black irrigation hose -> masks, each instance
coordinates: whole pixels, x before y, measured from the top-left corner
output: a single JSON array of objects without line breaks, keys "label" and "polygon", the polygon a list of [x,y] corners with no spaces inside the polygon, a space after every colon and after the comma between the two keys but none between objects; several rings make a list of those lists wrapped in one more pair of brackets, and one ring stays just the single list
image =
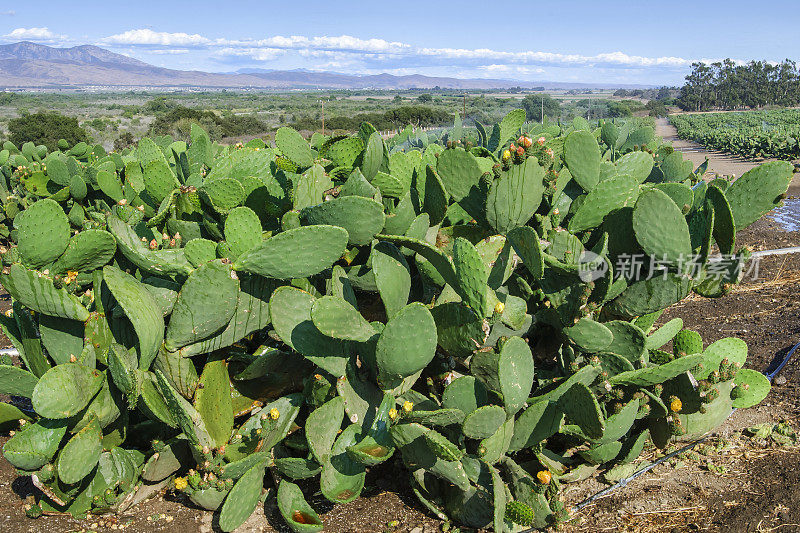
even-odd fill
[{"label": "black irrigation hose", "polygon": [[781,362],[772,372],[768,372],[769,366],[764,372],[768,380],[772,382],[775,377],[781,372],[795,352],[800,346],[800,342],[799,344],[794,345]]},{"label": "black irrigation hose", "polygon": [[[651,470],[660,464],[676,456],[686,452],[708,439],[709,435],[707,434],[681,448],[662,457],[628,477],[621,480],[615,484],[591,496],[573,507],[570,512],[577,511],[620,488],[625,486],[631,481]],[[786,365],[794,354],[800,347],[800,342],[792,347],[777,367],[772,372],[768,372],[769,367],[763,371],[770,383]],[[538,528],[529,528],[520,533],[533,533]],[[732,412],[736,410],[735,407]]]},{"label": "black irrigation hose", "polygon": [[636,472],[632,475],[619,481],[618,483],[599,492],[581,502],[572,508],[572,512],[577,511],[595,501],[609,494],[617,489],[626,486],[631,481],[651,470],[660,464],[674,457],[692,449],[697,445],[708,439],[708,434],[685,446],[662,457],[656,461]]}]

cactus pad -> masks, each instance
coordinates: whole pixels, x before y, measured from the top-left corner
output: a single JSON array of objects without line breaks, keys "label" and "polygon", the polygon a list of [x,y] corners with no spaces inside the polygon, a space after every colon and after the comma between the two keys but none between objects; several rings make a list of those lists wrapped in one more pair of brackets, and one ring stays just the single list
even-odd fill
[{"label": "cactus pad", "polygon": [[112,266],[105,266],[103,270],[103,279],[133,325],[138,338],[139,358],[139,363],[141,370],[149,368],[156,355],[164,337],[164,321],[160,308],[148,290],[133,277]]},{"label": "cactus pad", "polygon": [[210,336],[228,324],[236,309],[239,286],[238,279],[230,266],[218,261],[212,261],[199,266],[188,278],[178,294],[165,335],[165,345],[168,350],[174,351],[186,345],[197,342]]},{"label": "cactus pad", "polygon": [[24,263],[33,268],[39,268],[55,261],[68,247],[70,236],[70,229],[69,220],[59,204],[51,199],[45,199],[37,202],[14,218],[14,225],[18,233],[18,250]]},{"label": "cactus pad", "polygon": [[314,155],[309,145],[296,130],[287,127],[283,127],[278,129],[275,135],[276,144],[281,153],[294,163],[300,167],[308,167],[312,165],[314,161]]},{"label": "cactus pad", "polygon": [[544,188],[543,182],[544,171],[535,158],[531,157],[521,164],[512,166],[508,171],[501,172],[500,177],[493,181],[486,200],[486,220],[498,233],[505,234],[514,228],[523,226],[531,219],[541,203],[541,193]]},{"label": "cactus pad", "polygon": [[303,212],[303,216],[308,224],[315,225],[327,225],[343,227],[348,233],[350,245],[362,245],[369,244],[377,233],[383,229],[385,221],[382,205],[374,200],[358,196],[346,196],[324,202],[309,208]]},{"label": "cactus pad", "polygon": [[325,296],[316,300],[311,310],[311,317],[314,324],[321,333],[333,338],[361,342],[365,342],[375,335],[375,330],[350,303],[341,298],[333,296]]},{"label": "cactus pad", "polygon": [[332,265],[344,252],[348,238],[348,232],[340,227],[325,225],[303,227],[283,232],[264,241],[258,246],[240,256],[234,265],[234,270],[242,270],[271,278],[284,279],[306,277],[318,273]]},{"label": "cactus pad", "polygon": [[793,175],[793,169],[791,163],[784,161],[774,161],[765,163],[746,172],[733,183],[726,192],[726,196],[730,204],[736,227],[740,229],[745,228],[760,218],[779,204],[781,195],[785,194]]},{"label": "cactus pad", "polygon": [[64,484],[74,484],[86,477],[98,463],[102,449],[101,441],[102,437],[102,431],[96,416],[92,416],[89,422],[68,441],[59,455],[57,465],[58,477]]},{"label": "cactus pad", "polygon": [[584,131],[574,131],[567,136],[564,146],[564,160],[573,178],[583,190],[589,192],[596,186],[599,180],[600,166],[600,151],[596,140],[591,133]]},{"label": "cactus pad", "polygon": [[[751,369],[741,369],[736,372],[734,380],[735,387],[731,393],[734,408],[749,408],[759,403],[765,399],[770,391],[770,381],[761,373]],[[740,392],[734,393],[738,390]]]},{"label": "cactus pad", "polygon": [[[378,338],[375,351],[379,377],[379,381],[387,388],[391,388],[404,378],[410,376],[426,367],[434,357],[437,343],[436,326],[430,311],[423,305],[419,303],[412,303],[403,308],[390,319]],[[415,335],[410,338],[406,335],[406,331],[415,331]]]},{"label": "cactus pad", "polygon": [[247,207],[236,207],[229,212],[225,221],[225,235],[226,241],[231,247],[231,251],[236,258],[260,244],[262,240],[262,230],[260,221],[256,213]]},{"label": "cactus pad", "polygon": [[42,416],[53,419],[69,418],[83,410],[100,390],[104,381],[104,375],[98,371],[77,363],[71,363],[56,366],[47,371],[39,380],[34,390],[31,398],[34,409]]},{"label": "cactus pad", "polygon": [[474,439],[485,439],[490,437],[495,434],[506,421],[506,413],[503,408],[495,405],[488,405],[478,408],[466,415],[462,428],[463,432],[466,437]]},{"label": "cactus pad", "polygon": [[316,533],[323,530],[323,524],[317,513],[311,507],[307,502],[298,486],[283,479],[279,484],[277,498],[278,509],[289,527],[295,533]]},{"label": "cactus pad", "polygon": [[687,262],[691,254],[691,240],[687,224],[682,212],[667,194],[657,189],[652,189],[640,194],[633,212],[633,226],[637,241],[648,254],[659,260],[665,259],[676,264],[681,261]]}]

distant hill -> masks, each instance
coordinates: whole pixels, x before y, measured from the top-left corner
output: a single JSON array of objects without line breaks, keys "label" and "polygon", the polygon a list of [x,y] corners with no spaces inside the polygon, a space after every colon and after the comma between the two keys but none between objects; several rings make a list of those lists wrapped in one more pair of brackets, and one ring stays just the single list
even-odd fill
[{"label": "distant hill", "polygon": [[580,88],[601,86],[588,84],[545,82],[527,82],[497,79],[465,79],[416,75],[397,76],[386,74],[362,76],[328,72],[297,70],[286,71],[258,69],[244,69],[231,73],[213,73],[162,68],[96,46],[86,45],[67,48],[57,48],[29,42],[0,45],[0,88],[26,88],[41,87],[48,88],[98,86],[117,87],[178,87],[307,89],[314,88],[337,89],[399,89],[422,88],[473,89],[499,89],[511,87]]}]

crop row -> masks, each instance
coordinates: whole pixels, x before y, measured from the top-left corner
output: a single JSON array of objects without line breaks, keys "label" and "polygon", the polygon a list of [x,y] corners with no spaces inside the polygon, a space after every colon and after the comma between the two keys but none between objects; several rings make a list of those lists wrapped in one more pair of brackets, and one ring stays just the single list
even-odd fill
[{"label": "crop row", "polygon": [[711,149],[722,151],[749,158],[773,158],[785,160],[792,160],[800,158],[800,110],[769,110],[726,113],[672,115],[669,120],[677,129],[679,137],[697,142]]}]

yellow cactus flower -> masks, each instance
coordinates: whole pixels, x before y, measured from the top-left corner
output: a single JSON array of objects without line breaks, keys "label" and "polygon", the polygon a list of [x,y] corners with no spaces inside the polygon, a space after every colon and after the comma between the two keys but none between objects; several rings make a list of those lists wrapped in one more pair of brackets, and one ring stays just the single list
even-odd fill
[{"label": "yellow cactus flower", "polygon": [[682,407],[682,403],[680,399],[676,398],[672,400],[670,404],[670,408],[673,412],[677,413],[681,411]]},{"label": "yellow cactus flower", "polygon": [[497,314],[501,314],[504,312],[505,306],[503,302],[497,302],[495,306],[494,307],[494,312]]},{"label": "yellow cactus flower", "polygon": [[551,473],[547,470],[543,470],[538,472],[536,476],[539,482],[544,485],[550,483],[552,478],[552,477]]},{"label": "yellow cactus flower", "polygon": [[69,284],[76,279],[78,275],[78,271],[68,271],[67,274],[64,279],[65,284]]},{"label": "yellow cactus flower", "polygon": [[269,412],[269,416],[272,420],[276,420],[280,417],[280,413],[278,409],[276,408],[272,408]]},{"label": "yellow cactus flower", "polygon": [[410,413],[413,409],[413,402],[409,401],[405,401],[402,406],[402,410],[406,413]]},{"label": "yellow cactus flower", "polygon": [[188,485],[187,479],[184,477],[178,477],[174,479],[174,484],[176,489],[179,490],[185,490]]},{"label": "yellow cactus flower", "polygon": [[503,157],[502,155],[503,160],[507,160],[511,158],[511,154],[510,150],[505,150],[503,153]]},{"label": "yellow cactus flower", "polygon": [[398,416],[398,413],[396,409],[395,408],[391,408],[388,413],[389,418],[392,420],[396,420]]}]

